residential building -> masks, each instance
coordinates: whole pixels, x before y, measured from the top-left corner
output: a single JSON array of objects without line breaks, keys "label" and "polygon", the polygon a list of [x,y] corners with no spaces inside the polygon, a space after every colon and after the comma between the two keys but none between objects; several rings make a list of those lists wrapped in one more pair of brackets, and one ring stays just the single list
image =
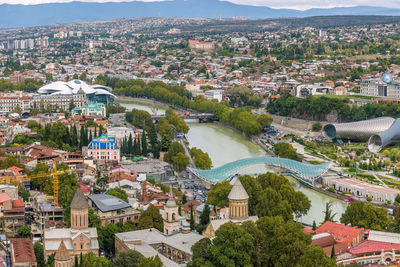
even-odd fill
[{"label": "residential building", "polygon": [[363,240],[363,238],[365,230],[364,228],[353,227],[342,223],[341,224],[328,221],[315,230],[316,235],[317,234],[324,233],[328,233],[332,235],[337,242],[346,243],[349,247],[357,245],[357,244]]},{"label": "residential building", "polygon": [[8,201],[4,204],[3,209],[4,222],[5,226],[6,233],[8,233],[11,235],[15,235],[17,231],[20,226],[25,225],[25,206],[23,201],[18,199],[16,200]]},{"label": "residential building", "polygon": [[203,50],[207,51],[214,50],[215,48],[215,44],[212,42],[205,42],[194,40],[189,40],[189,46],[191,49],[198,50]]},{"label": "residential building", "polygon": [[36,267],[37,265],[35,253],[33,248],[33,244],[31,240],[30,239],[16,238],[18,239],[13,239],[10,241],[11,259],[12,266],[17,267]]},{"label": "residential building", "polygon": [[99,137],[94,137],[89,145],[87,149],[87,157],[90,157],[99,161],[109,162],[110,161],[114,161],[119,162],[120,160],[120,150],[118,145],[114,137],[110,137],[105,134],[103,134]]},{"label": "residential building", "polygon": [[362,198],[367,199],[365,198],[371,197],[373,201],[387,202],[389,201],[394,204],[396,196],[400,194],[400,190],[393,188],[386,188],[381,186],[368,183],[352,178],[339,178],[337,179],[330,179],[326,181],[327,187],[332,187],[336,190],[340,192],[348,192],[352,193],[356,197]]},{"label": "residential building", "polygon": [[394,80],[388,83],[383,82],[379,79],[363,79],[360,83],[360,92],[362,95],[378,97],[386,97],[395,99],[399,99],[400,97],[400,81]]},{"label": "residential building", "polygon": [[89,104],[82,106],[75,107],[72,111],[72,116],[78,115],[81,116],[91,116],[106,117],[106,109],[104,104],[102,103],[89,103]]},{"label": "residential building", "polygon": [[100,218],[103,226],[105,226],[110,223],[114,224],[120,222],[124,223],[130,221],[137,223],[140,216],[140,212],[132,208],[130,204],[114,196],[106,194],[96,194],[88,196],[89,201],[89,205]]},{"label": "residential building", "polygon": [[337,263],[346,265],[351,263],[355,263],[368,266],[371,265],[375,266],[377,264],[381,263],[398,262],[400,259],[400,234],[396,233],[377,231],[373,230],[369,230],[366,235],[366,239],[362,241],[356,245],[348,249],[346,255],[340,258]]},{"label": "residential building", "polygon": [[32,209],[34,213],[34,219],[37,224],[38,232],[34,233],[41,236],[44,231],[44,229],[49,227],[51,222],[58,222],[63,221],[64,215],[64,208],[60,207],[54,205],[54,200],[49,198],[45,194],[40,194],[33,197],[33,200],[31,204]]}]

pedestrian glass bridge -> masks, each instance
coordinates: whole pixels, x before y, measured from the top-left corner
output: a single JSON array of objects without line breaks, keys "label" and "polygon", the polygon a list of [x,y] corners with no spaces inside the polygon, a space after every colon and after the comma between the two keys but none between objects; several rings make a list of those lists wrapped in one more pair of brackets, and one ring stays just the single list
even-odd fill
[{"label": "pedestrian glass bridge", "polygon": [[293,176],[298,179],[308,184],[314,185],[314,181],[327,171],[330,165],[330,161],[325,163],[317,165],[306,164],[296,161],[288,159],[276,157],[257,157],[253,158],[248,158],[235,161],[213,169],[207,170],[202,170],[193,168],[189,168],[194,174],[200,178],[212,183],[215,183],[230,179],[237,175],[239,171],[250,166],[255,165],[266,165],[278,167],[285,169],[289,171],[294,174]]}]

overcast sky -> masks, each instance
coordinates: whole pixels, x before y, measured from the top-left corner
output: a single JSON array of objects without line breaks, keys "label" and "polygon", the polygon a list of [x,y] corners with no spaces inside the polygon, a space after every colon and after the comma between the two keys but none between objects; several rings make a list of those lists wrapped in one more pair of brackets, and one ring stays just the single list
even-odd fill
[{"label": "overcast sky", "polygon": [[[263,6],[268,6],[274,8],[283,8],[300,9],[302,10],[312,8],[322,8],[341,7],[362,5],[400,8],[400,0],[381,0],[377,1],[367,0],[304,0],[226,0],[234,3],[241,4],[245,4]],[[71,0],[0,0],[0,4],[6,3],[13,4],[35,4],[55,2],[71,2]],[[99,2],[104,2],[113,1],[117,2],[123,0],[78,0],[76,1]],[[158,1],[156,0],[142,0],[145,1]]]}]

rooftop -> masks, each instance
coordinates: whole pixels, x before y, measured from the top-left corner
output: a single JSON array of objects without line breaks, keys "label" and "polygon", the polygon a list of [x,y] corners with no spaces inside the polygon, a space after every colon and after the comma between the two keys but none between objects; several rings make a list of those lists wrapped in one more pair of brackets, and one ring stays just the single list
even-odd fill
[{"label": "rooftop", "polygon": [[394,248],[395,251],[400,251],[400,244],[395,244],[387,242],[382,242],[369,240],[365,240],[353,247],[348,250],[349,253],[355,255],[365,254],[374,253],[380,253],[382,250],[391,252]]},{"label": "rooftop", "polygon": [[228,199],[231,200],[247,200],[249,197],[246,191],[240,181],[240,179],[236,179],[236,180],[228,196]]},{"label": "rooftop", "polygon": [[70,208],[73,209],[88,209],[89,207],[86,198],[83,193],[79,186],[76,191],[72,201],[70,205]]},{"label": "rooftop", "polygon": [[35,253],[34,252],[32,243],[33,242],[29,239],[18,238],[16,239],[11,240],[11,244],[12,260],[15,263],[32,263],[36,261]]},{"label": "rooftop", "polygon": [[96,194],[92,195],[87,196],[94,204],[97,208],[103,212],[107,212],[117,210],[123,209],[132,207],[128,204],[128,203],[114,196],[106,194]]},{"label": "rooftop", "polygon": [[316,234],[327,233],[331,234],[334,238],[337,243],[351,243],[359,234],[364,232],[364,228],[361,228],[348,226],[344,224],[332,223],[334,222],[327,221],[317,229],[315,231]]}]

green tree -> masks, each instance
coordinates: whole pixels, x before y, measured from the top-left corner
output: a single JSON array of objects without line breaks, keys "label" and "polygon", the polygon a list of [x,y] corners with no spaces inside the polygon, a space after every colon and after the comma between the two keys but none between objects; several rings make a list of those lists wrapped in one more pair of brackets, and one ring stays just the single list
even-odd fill
[{"label": "green tree", "polygon": [[332,202],[328,202],[327,201],[326,206],[324,213],[324,221],[321,223],[324,223],[328,221],[333,222],[335,222],[334,218],[337,214],[338,213],[334,213],[332,209]]},{"label": "green tree", "polygon": [[29,237],[31,234],[31,229],[30,227],[26,225],[23,225],[19,227],[17,231],[18,236],[25,238],[23,237]]},{"label": "green tree", "polygon": [[312,126],[312,131],[318,132],[321,131],[322,127],[322,124],[319,122],[315,122]]},{"label": "green tree", "polygon": [[249,215],[256,215],[256,207],[259,201],[263,190],[261,186],[256,179],[255,180],[252,176],[246,175],[244,176],[239,177],[240,181],[245,189],[247,193],[249,196],[248,205],[248,209]]},{"label": "green tree", "polygon": [[111,188],[113,189],[109,189],[107,192],[108,195],[111,195],[121,199],[126,202],[128,202],[128,196],[125,190],[124,190],[120,188]]},{"label": "green tree", "polygon": [[145,131],[143,131],[142,136],[142,154],[143,156],[147,156],[148,151],[147,150],[147,145],[148,147],[146,135]]},{"label": "green tree", "polygon": [[114,262],[114,267],[138,267],[140,262],[143,257],[143,255],[138,252],[134,250],[130,250],[128,251],[119,253],[115,259]]},{"label": "green tree", "polygon": [[34,251],[36,258],[36,262],[37,260],[38,267],[45,267],[46,265],[45,266],[44,252],[43,245],[36,241],[34,244]]},{"label": "green tree", "polygon": [[114,224],[108,224],[104,227],[101,227],[100,230],[99,235],[99,239],[100,247],[104,248],[107,251],[114,252],[115,246],[115,234],[120,232],[120,230],[118,226]]},{"label": "green tree", "polygon": [[337,258],[336,257],[335,249],[335,245],[333,244],[331,251],[331,256],[329,256],[333,259]]},{"label": "green tree", "polygon": [[173,162],[173,158],[179,153],[181,153],[185,155],[185,150],[181,143],[177,142],[174,142],[169,146],[168,151],[164,156],[164,161],[172,164]]},{"label": "green tree", "polygon": [[150,205],[146,210],[142,212],[140,218],[139,217],[138,228],[141,229],[146,229],[154,227],[155,228],[162,232],[163,232],[163,219],[159,211],[154,205]]},{"label": "green tree", "polygon": [[204,152],[200,149],[194,147],[190,149],[190,154],[193,159],[196,168],[201,169],[211,169],[212,165],[212,163],[211,159],[208,154]]},{"label": "green tree", "polygon": [[343,223],[374,230],[383,231],[388,230],[392,222],[389,216],[388,217],[387,209],[383,207],[377,207],[372,204],[360,202],[354,202],[347,206],[345,213],[342,214],[341,221]]},{"label": "green tree", "polygon": [[335,259],[334,259],[327,257],[325,253],[321,247],[317,246],[307,246],[307,247],[303,255],[300,260],[300,265],[297,266],[311,267],[320,266],[332,267],[336,267],[337,265]]},{"label": "green tree", "polygon": [[228,196],[232,188],[232,186],[228,181],[224,181],[222,182],[216,183],[212,188],[207,194],[207,201],[212,205],[220,207],[224,207],[228,206],[229,202],[228,200]]},{"label": "green tree", "polygon": [[88,252],[90,253],[87,253],[82,256],[82,262],[81,266],[84,267],[112,267],[113,265],[113,263],[108,259],[104,257],[98,256],[97,256],[92,252]]},{"label": "green tree", "polygon": [[172,160],[172,164],[174,168],[174,170],[178,172],[183,172],[181,171],[185,170],[189,163],[189,157],[187,156],[183,153],[179,152],[179,153],[174,156],[173,156]]},{"label": "green tree", "polygon": [[142,258],[138,266],[139,267],[162,267],[163,265],[163,264],[161,260],[157,254],[156,256],[147,258],[145,257]]},{"label": "green tree", "polygon": [[216,235],[213,241],[213,245],[210,249],[210,254],[211,262],[216,266],[251,266],[252,258],[251,260],[251,255],[254,248],[254,237],[250,234],[246,232],[243,228],[232,222],[229,222],[224,224],[216,231]]},{"label": "green tree", "polygon": [[195,227],[194,215],[193,210],[193,205],[191,205],[190,208],[190,229],[193,231]]},{"label": "green tree", "polygon": [[284,142],[279,142],[281,143],[276,143],[274,146],[274,154],[280,157],[285,158],[296,160],[298,157],[296,150],[291,144]]},{"label": "green tree", "polygon": [[264,114],[260,114],[257,118],[257,122],[263,127],[268,127],[272,124],[273,120],[273,118],[272,117],[268,115],[263,113]]}]

